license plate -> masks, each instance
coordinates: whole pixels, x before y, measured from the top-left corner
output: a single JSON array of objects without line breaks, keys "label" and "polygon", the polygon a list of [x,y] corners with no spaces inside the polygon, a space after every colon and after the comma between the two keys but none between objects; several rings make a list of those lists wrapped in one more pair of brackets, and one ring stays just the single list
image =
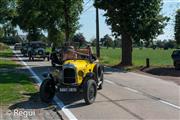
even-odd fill
[{"label": "license plate", "polygon": [[60,88],[60,90],[59,88],[60,92],[77,92],[77,88]]}]

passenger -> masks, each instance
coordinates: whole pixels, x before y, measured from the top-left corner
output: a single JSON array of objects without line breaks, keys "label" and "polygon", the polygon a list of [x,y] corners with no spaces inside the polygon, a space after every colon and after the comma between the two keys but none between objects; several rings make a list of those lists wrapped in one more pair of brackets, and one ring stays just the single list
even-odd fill
[{"label": "passenger", "polygon": [[77,55],[73,46],[68,46],[70,47],[66,47],[64,50],[63,55],[63,61],[69,60],[73,60],[77,59]]},{"label": "passenger", "polygon": [[90,59],[96,62],[98,62],[98,60],[93,54],[92,46],[91,48],[90,45],[87,45],[86,50],[87,48]]}]

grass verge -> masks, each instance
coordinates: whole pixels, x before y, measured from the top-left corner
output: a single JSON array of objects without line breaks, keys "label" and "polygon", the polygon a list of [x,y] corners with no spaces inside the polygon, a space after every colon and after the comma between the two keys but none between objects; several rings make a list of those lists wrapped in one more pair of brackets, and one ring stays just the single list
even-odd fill
[{"label": "grass verge", "polygon": [[[6,47],[2,47],[1,45],[1,48],[5,48],[0,50],[0,106],[4,105],[3,106],[15,103],[15,102],[20,101],[26,98],[26,97],[24,94],[37,92],[37,90],[32,82],[32,81],[28,76],[28,75],[17,72],[13,72],[16,71],[17,67],[19,67],[22,65],[15,63],[17,62],[12,60],[13,53],[11,49]],[[4,69],[5,68],[7,69]]]},{"label": "grass verge", "polygon": [[6,105],[11,104],[24,99],[26,98],[26,96],[22,94],[28,93],[32,93],[37,92],[37,91],[32,82],[27,75],[13,72],[9,72],[7,73],[0,73],[0,101],[1,105]]}]

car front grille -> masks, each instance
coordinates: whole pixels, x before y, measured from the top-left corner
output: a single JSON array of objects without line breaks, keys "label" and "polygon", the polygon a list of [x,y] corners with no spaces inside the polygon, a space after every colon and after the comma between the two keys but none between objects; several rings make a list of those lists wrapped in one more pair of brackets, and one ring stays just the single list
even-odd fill
[{"label": "car front grille", "polygon": [[65,70],[64,68],[64,83],[66,83],[70,84],[75,83],[75,75],[76,77],[75,73],[76,74],[74,69],[70,68],[66,68]]}]

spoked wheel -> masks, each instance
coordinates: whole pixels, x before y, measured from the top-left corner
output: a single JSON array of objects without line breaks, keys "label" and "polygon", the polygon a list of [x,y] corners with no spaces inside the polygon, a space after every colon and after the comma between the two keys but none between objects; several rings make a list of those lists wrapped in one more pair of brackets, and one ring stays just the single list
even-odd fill
[{"label": "spoked wheel", "polygon": [[47,103],[51,102],[55,94],[55,85],[53,80],[47,79],[45,80],[44,80],[40,87],[40,97],[42,101]]},{"label": "spoked wheel", "polygon": [[95,101],[97,92],[97,86],[95,80],[87,80],[87,81],[84,86],[84,97],[85,103],[89,105],[90,104],[91,104]]}]

